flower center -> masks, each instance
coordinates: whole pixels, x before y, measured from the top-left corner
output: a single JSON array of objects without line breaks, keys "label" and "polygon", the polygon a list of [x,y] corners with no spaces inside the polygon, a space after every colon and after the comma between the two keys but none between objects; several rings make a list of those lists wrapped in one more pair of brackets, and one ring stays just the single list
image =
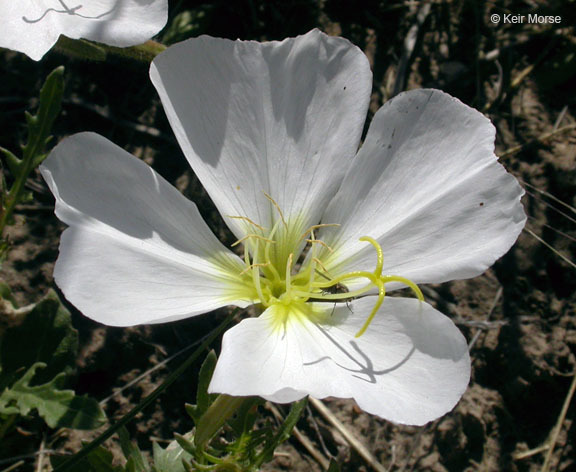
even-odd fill
[{"label": "flower center", "polygon": [[[239,275],[245,287],[249,289],[252,298],[257,300],[266,308],[275,305],[283,309],[277,311],[287,316],[291,311],[302,314],[304,305],[311,303],[347,303],[356,298],[377,292],[377,299],[374,307],[356,337],[361,336],[367,329],[381,305],[386,294],[385,284],[392,282],[399,282],[411,288],[417,298],[423,301],[423,296],[417,285],[404,277],[382,274],[383,266],[383,252],[379,243],[371,237],[365,236],[359,239],[372,245],[376,251],[376,268],[371,272],[361,270],[338,274],[331,274],[323,264],[321,254],[327,255],[333,251],[327,244],[314,235],[320,228],[340,226],[336,224],[321,224],[310,226],[306,230],[299,219],[286,220],[277,203],[265,193],[279,215],[270,231],[246,217],[238,216],[229,217],[242,220],[246,223],[246,236],[235,242],[233,246],[243,244],[245,267]],[[367,282],[361,288],[350,291],[346,285],[347,281],[363,279]]]}]

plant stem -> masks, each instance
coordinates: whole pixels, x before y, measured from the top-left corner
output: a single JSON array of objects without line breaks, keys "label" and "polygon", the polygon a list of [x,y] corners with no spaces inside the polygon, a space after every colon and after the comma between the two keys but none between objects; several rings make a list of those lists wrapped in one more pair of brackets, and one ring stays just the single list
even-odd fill
[{"label": "plant stem", "polygon": [[165,379],[163,383],[154,390],[150,395],[146,397],[134,408],[116,423],[109,428],[97,438],[83,448],[75,455],[54,470],[54,472],[63,472],[70,469],[82,461],[88,454],[94,450],[121,428],[129,422],[139,413],[151,404],[195,362],[200,355],[225,329],[239,310],[237,307],[221,324],[208,335],[203,343],[193,352],[191,356],[187,359]]}]

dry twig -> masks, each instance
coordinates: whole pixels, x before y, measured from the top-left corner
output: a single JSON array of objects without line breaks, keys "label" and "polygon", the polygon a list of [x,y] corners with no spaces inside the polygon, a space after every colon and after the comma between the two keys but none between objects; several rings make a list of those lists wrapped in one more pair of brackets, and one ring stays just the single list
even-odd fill
[{"label": "dry twig", "polygon": [[350,445],[362,458],[368,465],[378,472],[388,472],[388,469],[384,467],[370,451],[359,441],[356,438],[332,413],[324,404],[321,400],[310,398],[309,401],[319,412],[344,438]]},{"label": "dry twig", "polygon": [[[293,430],[293,435],[319,464],[324,470],[328,470],[329,466],[329,462],[325,456],[321,452],[316,449],[306,435],[300,431],[296,426]],[[279,411],[275,405],[269,402],[268,401],[267,407],[278,421],[282,422],[284,419]]]}]

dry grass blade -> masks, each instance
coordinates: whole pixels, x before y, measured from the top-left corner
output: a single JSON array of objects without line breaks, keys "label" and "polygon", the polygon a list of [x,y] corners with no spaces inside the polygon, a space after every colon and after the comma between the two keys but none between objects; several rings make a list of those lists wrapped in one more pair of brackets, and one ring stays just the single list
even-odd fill
[{"label": "dry grass blade", "polygon": [[559,416],[557,421],[551,433],[549,441],[547,443],[548,447],[546,456],[542,467],[541,472],[549,472],[553,452],[558,439],[558,437],[564,423],[569,406],[576,390],[576,371],[572,377],[572,381]]},{"label": "dry grass blade", "polygon": [[[503,294],[503,290],[501,286],[500,286],[496,294],[484,321],[487,322],[490,318],[495,308],[498,304]],[[478,329],[471,340],[468,346],[469,351],[471,351],[478,339],[482,331],[481,329]]]},{"label": "dry grass blade", "polygon": [[562,206],[569,210],[575,214],[576,214],[576,208],[575,208],[551,194],[536,187],[522,180],[517,177],[521,184],[552,200]]},{"label": "dry grass blade", "polygon": [[[297,427],[294,427],[292,433],[296,439],[297,439],[313,458],[324,470],[328,470],[330,464],[327,458],[319,451],[314,447],[311,441],[307,438],[305,434],[300,431]],[[279,422],[283,422],[284,419],[279,411],[275,405],[269,402],[268,402],[266,406],[271,411],[274,416]]]},{"label": "dry grass blade", "polygon": [[525,228],[522,230],[529,234],[549,249],[555,254],[567,263],[572,267],[576,269],[576,264],[568,258],[568,257],[561,253],[557,250],[551,245],[545,241],[528,228]]},{"label": "dry grass blade", "polygon": [[576,242],[576,237],[574,237],[562,231],[557,229],[550,225],[539,221],[535,218],[531,216],[528,215],[528,219],[531,220],[532,223],[549,229],[555,233],[563,237],[572,241]]},{"label": "dry grass blade", "polygon": [[543,142],[555,136],[563,133],[567,131],[576,129],[576,123],[573,123],[541,135],[538,137],[524,144],[512,147],[508,149],[498,156],[499,158],[508,157],[517,153],[534,144]]},{"label": "dry grass blade", "polygon": [[534,199],[542,203],[556,213],[562,216],[572,223],[576,224],[576,219],[573,218],[565,213],[564,211],[560,210],[548,202],[544,200],[539,198],[534,194],[526,190],[526,193]]},{"label": "dry grass blade", "polygon": [[24,464],[26,462],[23,460],[21,460],[13,464],[5,469],[4,469],[0,472],[10,472],[15,470]]}]

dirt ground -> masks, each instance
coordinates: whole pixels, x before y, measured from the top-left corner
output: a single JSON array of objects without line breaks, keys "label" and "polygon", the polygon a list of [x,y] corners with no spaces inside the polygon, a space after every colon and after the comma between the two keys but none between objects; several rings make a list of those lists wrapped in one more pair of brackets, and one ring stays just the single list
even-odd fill
[{"label": "dirt ground", "polygon": [[[576,471],[576,405],[572,402],[554,440],[550,441],[576,372],[576,273],[574,263],[576,259],[576,95],[576,3],[572,1],[439,1],[434,4],[343,0],[271,2],[245,0],[234,2],[174,2],[173,14],[188,8],[198,13],[195,32],[242,39],[279,39],[318,27],[330,33],[344,35],[367,52],[374,70],[372,113],[399,88],[438,87],[485,113],[497,127],[497,152],[506,168],[520,179],[527,191],[523,201],[529,220],[516,245],[485,274],[474,279],[424,287],[426,299],[454,319],[469,341],[474,373],[468,390],[454,411],[423,428],[398,426],[362,412],[351,400],[325,400],[329,409],[384,468],[391,471],[541,471],[549,444],[554,445],[548,471]],[[113,58],[106,63],[86,63],[53,53],[37,64],[16,53],[4,52],[0,54],[2,146],[15,149],[24,141],[23,111],[34,105],[43,78],[60,63],[66,65],[66,91],[62,115],[55,129],[56,138],[82,130],[97,131],[142,158],[197,203],[212,228],[230,243],[224,225],[181,154],[148,77],[147,66]],[[69,306],[81,337],[74,389],[104,401],[109,418],[118,418],[152,390],[179,363],[179,357],[122,391],[123,386],[203,336],[221,320],[224,311],[167,325],[122,329],[99,326]],[[11,286],[20,305],[35,302],[53,286],[52,271],[63,226],[53,215],[53,199],[38,173],[29,180],[34,199],[19,207],[10,235],[13,246],[0,277]],[[195,399],[197,365],[128,427],[143,450],[150,450],[153,440],[163,444],[193,427],[183,405]],[[310,445],[326,457],[335,457],[344,471],[373,470],[369,464],[312,405],[298,425]],[[22,443],[13,455],[33,453],[44,440],[45,448],[59,452],[79,450],[81,440],[97,433],[64,432],[57,435],[32,423],[21,425]],[[292,437],[263,470],[323,470],[302,442]],[[561,24],[493,24],[489,17],[493,13],[560,15]],[[29,458],[15,470],[32,470],[36,462]]]}]

